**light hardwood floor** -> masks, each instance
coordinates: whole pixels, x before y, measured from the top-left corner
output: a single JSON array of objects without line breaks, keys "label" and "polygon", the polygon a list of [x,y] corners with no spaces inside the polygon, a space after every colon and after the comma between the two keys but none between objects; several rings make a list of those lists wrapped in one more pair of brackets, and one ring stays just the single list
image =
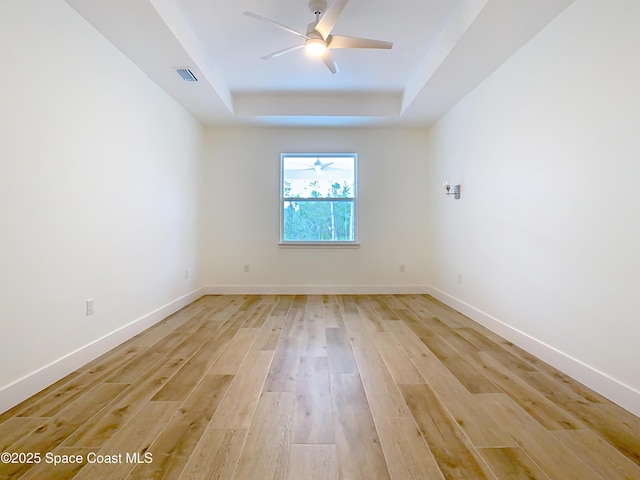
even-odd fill
[{"label": "light hardwood floor", "polygon": [[[291,480],[350,479],[376,480],[475,479],[640,480],[640,420],[609,401],[427,295],[340,296],[206,296],[0,416],[0,452],[41,453],[40,464],[0,463],[0,479],[186,479]],[[82,463],[47,464],[46,451],[54,455],[81,455]],[[88,463],[89,459],[115,460],[111,463]],[[131,457],[139,453],[139,463]]]}]

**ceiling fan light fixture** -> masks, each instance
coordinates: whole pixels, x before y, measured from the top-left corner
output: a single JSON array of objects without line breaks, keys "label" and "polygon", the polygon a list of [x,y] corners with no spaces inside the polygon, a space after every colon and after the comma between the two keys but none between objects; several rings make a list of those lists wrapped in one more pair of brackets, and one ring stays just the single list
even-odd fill
[{"label": "ceiling fan light fixture", "polygon": [[319,57],[323,55],[326,51],[327,47],[325,42],[321,39],[317,38],[311,38],[307,40],[305,45],[305,49],[308,54],[312,56]]}]

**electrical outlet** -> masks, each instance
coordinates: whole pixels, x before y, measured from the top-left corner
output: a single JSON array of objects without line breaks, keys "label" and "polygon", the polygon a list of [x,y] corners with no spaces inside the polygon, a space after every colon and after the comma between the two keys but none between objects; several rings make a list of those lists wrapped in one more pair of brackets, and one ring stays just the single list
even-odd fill
[{"label": "electrical outlet", "polygon": [[460,285],[462,282],[462,278],[461,274],[458,274],[457,277],[457,281]]},{"label": "electrical outlet", "polygon": [[93,315],[94,311],[94,300],[92,299],[87,299],[86,302],[86,316],[88,316]]},{"label": "electrical outlet", "polygon": [[244,272],[246,273],[250,271],[250,266],[249,264],[245,264],[244,267]]},{"label": "electrical outlet", "polygon": [[400,267],[400,272],[404,273],[406,271],[406,267],[405,264],[401,264]]},{"label": "electrical outlet", "polygon": [[185,269],[184,274],[184,278],[185,280],[189,278],[189,270],[187,269]]}]

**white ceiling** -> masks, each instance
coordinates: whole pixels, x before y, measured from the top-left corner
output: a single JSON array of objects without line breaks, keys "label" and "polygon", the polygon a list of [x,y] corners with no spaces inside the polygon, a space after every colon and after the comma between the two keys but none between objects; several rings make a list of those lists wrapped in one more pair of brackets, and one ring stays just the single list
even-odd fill
[{"label": "white ceiling", "polygon": [[[66,0],[72,7],[145,72],[153,80],[206,125],[248,124],[341,126],[348,125],[428,125],[443,114],[570,4],[574,0],[349,0],[332,34],[369,38],[394,42],[391,50],[343,49],[331,51],[341,71],[333,76],[321,60],[310,58],[301,49],[266,61],[261,56],[302,43],[303,39],[276,27],[243,15],[243,11],[251,11],[302,32],[315,17],[308,8],[308,0]],[[199,82],[184,82],[175,71],[176,66],[191,68]]]}]

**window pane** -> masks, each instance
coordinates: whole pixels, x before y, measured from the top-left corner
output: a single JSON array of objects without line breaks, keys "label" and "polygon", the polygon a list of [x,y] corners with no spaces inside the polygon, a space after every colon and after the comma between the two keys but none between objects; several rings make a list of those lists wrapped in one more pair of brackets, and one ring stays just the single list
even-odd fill
[{"label": "window pane", "polygon": [[284,201],[284,230],[283,241],[354,241],[354,201]]},{"label": "window pane", "polygon": [[288,156],[283,158],[283,198],[355,198],[355,157],[292,157]]}]

